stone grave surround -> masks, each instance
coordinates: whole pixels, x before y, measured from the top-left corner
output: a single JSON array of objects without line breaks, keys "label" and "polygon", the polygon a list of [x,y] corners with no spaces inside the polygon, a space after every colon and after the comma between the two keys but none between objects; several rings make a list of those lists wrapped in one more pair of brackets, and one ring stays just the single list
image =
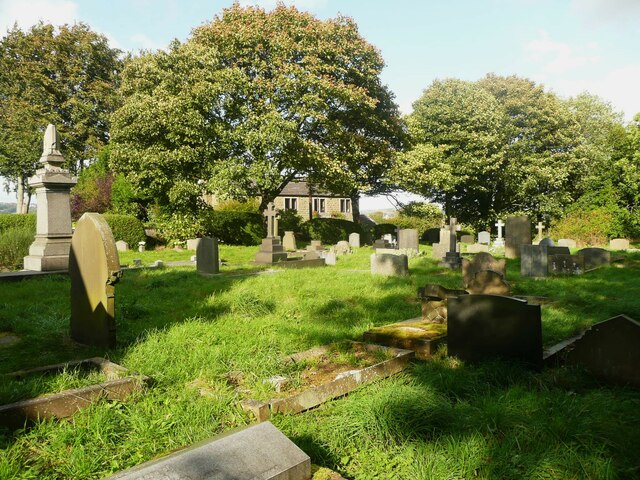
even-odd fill
[{"label": "stone grave surround", "polygon": [[585,265],[584,267],[585,260],[583,256],[578,255],[560,254],[548,255],[548,272],[553,275],[579,275],[585,273]]}]

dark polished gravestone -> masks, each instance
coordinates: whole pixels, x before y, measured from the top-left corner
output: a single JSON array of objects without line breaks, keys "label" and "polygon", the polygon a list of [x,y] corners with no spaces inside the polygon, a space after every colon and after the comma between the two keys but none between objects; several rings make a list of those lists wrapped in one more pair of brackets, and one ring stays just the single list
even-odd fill
[{"label": "dark polished gravestone", "polygon": [[521,275],[525,277],[546,277],[549,273],[549,257],[553,255],[570,255],[570,251],[568,247],[555,247],[540,245],[520,245],[521,255]]},{"label": "dark polished gravestone", "polygon": [[79,343],[102,347],[114,347],[116,342],[115,301],[115,285],[121,277],[119,259],[112,231],[102,215],[95,213],[85,213],[78,221],[71,242],[69,262],[69,275],[71,282],[71,337]]},{"label": "dark polished gravestone", "polygon": [[261,480],[311,480],[311,469],[310,458],[270,422],[266,421],[249,427],[227,433],[111,476],[104,480],[238,480],[242,479]]},{"label": "dark polished gravestone", "polygon": [[494,295],[465,295],[457,297],[448,297],[447,339],[449,355],[458,357],[464,361],[474,362],[494,357],[517,360],[537,369],[542,369],[542,337],[540,305],[529,305],[526,301],[510,297]]},{"label": "dark polished gravestone", "polygon": [[636,388],[640,388],[640,333],[640,323],[625,315],[619,315],[602,322],[595,324],[578,335],[562,342],[551,349],[544,362],[548,364],[563,364],[580,366],[591,372],[594,376],[615,384],[630,385]]},{"label": "dark polished gravestone", "polygon": [[575,255],[557,254],[548,256],[548,270],[551,275],[582,275],[585,271],[584,260],[585,260],[583,256]]},{"label": "dark polished gravestone", "polygon": [[196,249],[196,268],[198,273],[213,274],[219,273],[219,256],[218,241],[216,238],[206,237],[202,237],[198,243]]}]

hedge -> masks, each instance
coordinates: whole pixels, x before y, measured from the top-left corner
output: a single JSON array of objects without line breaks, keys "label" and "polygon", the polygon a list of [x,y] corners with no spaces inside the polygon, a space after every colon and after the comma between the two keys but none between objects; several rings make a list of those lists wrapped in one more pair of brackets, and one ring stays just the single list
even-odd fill
[{"label": "hedge", "polygon": [[36,232],[36,214],[0,214],[0,233],[1,233],[9,229],[21,229],[23,228],[32,230],[34,236]]},{"label": "hedge", "polygon": [[35,224],[32,231],[31,225],[7,228],[0,232],[0,271],[4,269],[9,270],[17,270],[23,267],[23,258],[28,255],[30,245],[34,240]]},{"label": "hedge", "polygon": [[371,233],[374,240],[381,238],[384,234],[391,234],[395,236],[398,226],[394,224],[390,223],[381,223],[374,226]]},{"label": "hedge", "polygon": [[206,215],[203,221],[204,227],[207,235],[215,237],[222,243],[233,245],[259,245],[266,233],[264,227],[262,215],[253,212],[231,211],[212,211]]},{"label": "hedge", "polygon": [[334,244],[342,240],[348,240],[348,236],[352,233],[358,233],[362,235],[363,231],[361,226],[351,221],[342,219],[330,218],[314,218],[302,225],[302,229],[305,237],[316,240],[320,240],[325,244]]},{"label": "hedge", "polygon": [[146,239],[143,223],[135,217],[130,215],[114,214],[105,213],[103,216],[106,221],[109,225],[116,241],[123,240],[128,244],[130,248],[136,248],[138,242],[147,240]]}]

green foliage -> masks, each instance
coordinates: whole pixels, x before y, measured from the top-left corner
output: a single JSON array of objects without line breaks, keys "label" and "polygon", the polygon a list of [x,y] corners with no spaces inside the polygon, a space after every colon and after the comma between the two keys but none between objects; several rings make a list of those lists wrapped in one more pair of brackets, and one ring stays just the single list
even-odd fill
[{"label": "green foliage", "polygon": [[419,237],[422,237],[426,231],[432,228],[439,228],[443,223],[444,219],[444,215],[440,207],[434,204],[418,202],[411,202],[401,208],[398,215],[388,220],[389,223],[393,224],[402,229],[417,229]]},{"label": "green foliage", "polygon": [[302,225],[303,237],[309,239],[316,239],[321,240],[323,244],[335,244],[339,241],[348,239],[349,234],[354,233],[364,234],[360,225],[348,220],[331,218],[314,218]]},{"label": "green foliage", "polygon": [[140,213],[140,207],[137,201],[137,197],[132,185],[122,173],[114,176],[115,177],[111,186],[111,203],[110,212],[118,214],[131,215],[138,216]]},{"label": "green foliage", "polygon": [[607,245],[609,236],[616,236],[616,215],[609,209],[601,207],[588,210],[575,210],[553,223],[548,231],[548,235],[554,238],[567,238],[574,239],[580,245]]},{"label": "green foliage", "polygon": [[114,214],[106,213],[103,216],[111,228],[115,241],[124,240],[131,248],[135,248],[140,241],[145,241],[146,238],[143,223],[135,217],[130,215]]},{"label": "green foliage", "polygon": [[206,231],[204,217],[204,210],[197,213],[190,212],[186,213],[172,212],[174,213],[161,213],[155,216],[154,220],[154,224],[164,242],[170,244],[178,242],[183,242],[188,239],[202,237]]},{"label": "green foliage", "polygon": [[279,228],[279,233],[283,235],[285,231],[293,231],[297,238],[302,239],[303,235],[303,231],[302,227],[303,223],[303,218],[298,214],[296,210],[288,210],[280,211]]},{"label": "green foliage", "polygon": [[[0,270],[17,270],[22,267],[23,259],[28,254],[29,248],[34,239],[34,228],[28,225],[5,228],[0,228]],[[0,215],[1,219],[5,215]]]},{"label": "green foliage", "polygon": [[251,212],[229,211],[216,211],[214,210],[206,215],[204,222],[204,227],[207,234],[215,237],[222,243],[233,245],[258,245],[265,236],[264,220],[261,214]]},{"label": "green foliage", "polygon": [[233,199],[221,200],[215,207],[214,207],[216,211],[236,211],[256,213],[259,209],[260,203],[257,199],[251,199],[242,201]]},{"label": "green foliage", "polygon": [[36,214],[0,214],[0,233],[9,229],[16,228],[27,228],[30,230],[32,238],[36,232]]},{"label": "green foliage", "polygon": [[376,225],[372,230],[371,234],[374,240],[379,238],[386,234],[391,234],[395,236],[397,227],[396,223],[390,223],[398,217],[391,219],[387,219],[388,223],[380,223]]}]

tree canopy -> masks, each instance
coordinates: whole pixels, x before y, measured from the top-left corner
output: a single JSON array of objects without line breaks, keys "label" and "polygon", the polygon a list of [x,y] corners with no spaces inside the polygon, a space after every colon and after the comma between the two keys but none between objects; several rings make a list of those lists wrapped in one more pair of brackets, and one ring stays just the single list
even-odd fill
[{"label": "tree canopy", "polygon": [[205,191],[232,198],[262,197],[263,205],[272,200],[291,179],[302,176],[323,187],[347,194],[358,191],[375,191],[384,188],[380,179],[392,163],[394,151],[403,144],[403,128],[392,94],[379,80],[383,61],[378,51],[361,37],[354,22],[345,17],[322,21],[309,14],[281,5],[271,11],[234,4],[211,22],[196,29],[185,43],[174,42],[166,52],[148,53],[132,61],[123,72],[122,89],[125,104],[113,116],[113,167],[127,174],[138,188],[161,205],[175,204],[180,196],[194,198]]}]

